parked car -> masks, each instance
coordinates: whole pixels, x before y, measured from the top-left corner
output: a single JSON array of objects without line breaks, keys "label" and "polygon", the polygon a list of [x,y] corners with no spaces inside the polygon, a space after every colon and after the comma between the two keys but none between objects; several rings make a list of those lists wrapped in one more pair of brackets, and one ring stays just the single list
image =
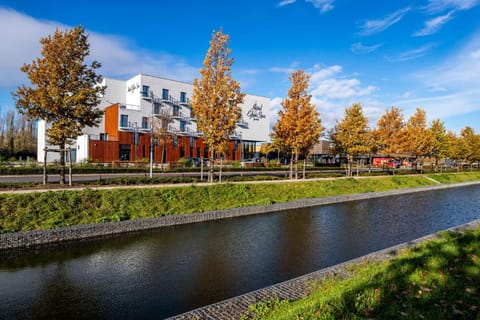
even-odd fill
[{"label": "parked car", "polygon": [[246,159],[240,162],[240,167],[244,168],[245,167],[259,167],[263,166],[262,162],[257,158],[249,158],[251,159]]},{"label": "parked car", "polygon": [[201,164],[202,160],[200,158],[196,157],[190,157],[192,158],[188,158],[187,160],[190,165],[194,167],[198,167],[202,165]]}]

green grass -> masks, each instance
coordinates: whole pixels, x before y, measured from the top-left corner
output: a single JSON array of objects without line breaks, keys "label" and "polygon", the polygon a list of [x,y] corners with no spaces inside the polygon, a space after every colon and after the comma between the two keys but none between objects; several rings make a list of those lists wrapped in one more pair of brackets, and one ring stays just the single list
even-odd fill
[{"label": "green grass", "polygon": [[406,250],[393,260],[381,263],[367,262],[350,266],[347,271],[348,277],[344,278],[334,277],[326,279],[321,283],[317,284],[313,292],[307,298],[292,302],[275,299],[250,306],[251,315],[244,318],[281,320],[285,319],[480,319],[480,228],[462,233],[444,232],[439,239],[428,241],[414,248]]},{"label": "green grass", "polygon": [[68,190],[51,192],[0,195],[0,233],[33,230],[49,229],[65,226],[154,217],[176,214],[182,214],[256,205],[265,205],[296,200],[300,199],[381,191],[430,185],[435,183],[423,176],[392,176],[376,178],[321,180],[297,182],[250,184],[220,184],[208,186],[197,185],[162,188],[153,188],[94,190]]},{"label": "green grass", "polygon": [[453,183],[464,182],[480,180],[480,173],[479,171],[475,171],[473,172],[463,172],[452,174],[429,174],[428,176],[441,183],[447,184],[449,183]]}]

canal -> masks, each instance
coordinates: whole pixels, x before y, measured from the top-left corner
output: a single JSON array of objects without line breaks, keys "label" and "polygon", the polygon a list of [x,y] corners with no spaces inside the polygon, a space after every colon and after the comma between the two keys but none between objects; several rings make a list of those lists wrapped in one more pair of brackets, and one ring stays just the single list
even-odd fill
[{"label": "canal", "polygon": [[0,255],[0,319],[133,319],[160,319],[289,279],[438,231],[480,218],[480,185],[371,199],[197,224],[171,227],[116,236],[104,239],[41,249],[37,251]]}]

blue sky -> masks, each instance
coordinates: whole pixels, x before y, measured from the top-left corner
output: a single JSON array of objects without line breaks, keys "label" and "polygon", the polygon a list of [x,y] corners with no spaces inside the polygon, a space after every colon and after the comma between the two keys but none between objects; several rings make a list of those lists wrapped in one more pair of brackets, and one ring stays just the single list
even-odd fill
[{"label": "blue sky", "polygon": [[99,72],[106,77],[126,79],[135,74],[143,73],[191,82],[197,76],[214,30],[221,28],[230,35],[232,56],[235,60],[233,74],[246,92],[272,98],[271,111],[273,122],[290,85],[288,78],[290,71],[301,68],[311,74],[311,94],[326,127],[331,128],[343,115],[344,109],[353,102],[360,102],[373,125],[389,106],[397,106],[407,119],[418,106],[426,110],[429,121],[438,118],[445,122],[446,128],[458,132],[468,124],[480,134],[480,0],[420,0],[414,1],[394,0],[286,0],[198,1],[176,0],[127,2],[109,1],[62,1],[0,0],[0,101],[1,113],[15,106],[10,94],[28,80],[19,70],[22,64],[40,56],[39,39],[54,32],[55,28],[65,29],[81,24],[87,29],[91,46],[91,58],[100,61],[103,65]]}]

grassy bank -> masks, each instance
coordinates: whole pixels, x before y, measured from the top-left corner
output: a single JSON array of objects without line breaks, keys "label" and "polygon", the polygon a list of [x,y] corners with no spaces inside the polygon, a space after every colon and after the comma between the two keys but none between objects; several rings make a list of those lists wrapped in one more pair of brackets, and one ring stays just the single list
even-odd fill
[{"label": "grassy bank", "polygon": [[153,217],[175,214],[181,214],[255,205],[265,205],[299,199],[390,190],[435,184],[424,176],[391,176],[376,178],[324,180],[281,183],[247,184],[223,184],[207,186],[192,186],[182,187],[96,190],[66,191],[19,194],[0,194],[0,233],[30,230],[49,229],[64,226]]},{"label": "grassy bank", "polygon": [[256,304],[250,307],[253,319],[428,319],[480,319],[480,228],[462,233],[445,232],[441,234],[441,238],[423,243],[415,248],[406,250],[396,259],[381,263],[369,262],[353,265],[347,271],[349,278],[333,278],[327,279],[317,286],[309,297],[294,302],[273,300]]},{"label": "grassy bank", "polygon": [[429,177],[436,180],[437,181],[444,184],[455,183],[463,182],[474,181],[480,180],[480,172],[476,171],[478,172],[463,172],[452,174],[453,173],[436,174],[432,174],[426,175]]}]

